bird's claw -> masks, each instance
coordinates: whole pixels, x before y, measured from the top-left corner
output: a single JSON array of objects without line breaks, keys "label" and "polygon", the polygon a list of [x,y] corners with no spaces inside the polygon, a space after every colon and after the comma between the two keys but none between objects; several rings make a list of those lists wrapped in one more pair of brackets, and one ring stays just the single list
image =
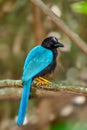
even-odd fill
[{"label": "bird's claw", "polygon": [[37,80],[37,85],[46,85],[51,84],[51,82],[41,77],[35,78],[36,82]]}]

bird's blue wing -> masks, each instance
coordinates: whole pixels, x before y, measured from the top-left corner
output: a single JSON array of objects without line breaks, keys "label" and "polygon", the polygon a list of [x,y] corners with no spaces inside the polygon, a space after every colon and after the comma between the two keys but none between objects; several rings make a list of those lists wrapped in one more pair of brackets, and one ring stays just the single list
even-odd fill
[{"label": "bird's blue wing", "polygon": [[35,47],[28,53],[28,54],[25,61],[24,66],[24,70],[25,70],[30,60],[34,57],[35,57],[35,55],[38,51],[39,49],[40,51],[41,46],[40,45]]},{"label": "bird's blue wing", "polygon": [[53,59],[53,55],[52,51],[41,46],[38,46],[34,48],[28,55],[25,61],[24,68],[23,76],[22,77],[22,81],[25,82],[32,78],[33,77],[44,69],[51,63]]}]

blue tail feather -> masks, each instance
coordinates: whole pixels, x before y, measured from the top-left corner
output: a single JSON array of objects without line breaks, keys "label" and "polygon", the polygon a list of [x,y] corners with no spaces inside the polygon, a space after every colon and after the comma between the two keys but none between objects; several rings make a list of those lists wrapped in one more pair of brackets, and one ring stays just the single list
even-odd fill
[{"label": "blue tail feather", "polygon": [[30,91],[32,80],[31,78],[30,80],[24,83],[24,86],[21,99],[20,104],[18,115],[18,121],[17,122],[20,127],[22,124],[23,124],[26,112],[28,104],[29,94],[30,96]]}]

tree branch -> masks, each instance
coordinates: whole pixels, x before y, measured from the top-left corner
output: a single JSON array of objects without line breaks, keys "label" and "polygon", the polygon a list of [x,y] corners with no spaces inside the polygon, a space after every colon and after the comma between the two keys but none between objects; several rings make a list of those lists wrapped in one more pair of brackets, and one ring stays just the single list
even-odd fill
[{"label": "tree branch", "polygon": [[20,80],[13,80],[7,79],[5,80],[0,80],[0,89],[3,88],[12,88],[10,87],[14,88],[12,87],[17,88],[15,87],[19,88],[22,88],[23,84],[22,86],[22,81]]},{"label": "tree branch", "polygon": [[83,53],[87,55],[87,46],[85,42],[74,32],[70,29],[69,28],[63,21],[50,10],[41,0],[30,0],[30,1],[43,11],[46,15],[50,17],[50,18],[54,23],[54,25],[55,23],[57,27],[61,29],[60,30],[68,36],[79,48]]},{"label": "tree branch", "polygon": [[[66,85],[63,83],[54,83],[47,85],[37,85],[36,81],[34,79],[32,86],[31,93],[31,97],[40,98],[55,97],[59,96],[62,93],[68,93],[66,92],[77,94],[87,95],[87,87],[82,85]],[[6,80],[0,80],[0,100],[19,100],[21,96],[22,89],[21,88],[23,87],[22,82],[21,80],[12,80],[8,79]]]}]

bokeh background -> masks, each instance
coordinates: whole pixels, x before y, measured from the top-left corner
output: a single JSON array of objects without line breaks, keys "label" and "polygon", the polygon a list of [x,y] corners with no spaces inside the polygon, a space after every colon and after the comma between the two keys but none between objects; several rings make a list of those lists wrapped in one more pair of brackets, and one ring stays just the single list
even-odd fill
[{"label": "bokeh background", "polygon": [[[50,36],[55,36],[63,43],[65,47],[59,50],[59,56],[57,60],[58,64],[56,70],[53,74],[49,75],[48,79],[54,82],[62,81],[73,84],[77,81],[87,83],[87,56],[72,42],[70,38],[63,33],[51,20],[48,16],[47,16],[36,6],[32,2],[28,0],[0,0],[0,80],[5,79],[21,79],[23,68],[24,61],[27,54],[33,47],[40,44],[45,37]],[[67,94],[63,95],[59,93],[58,98],[50,99],[31,99],[29,102],[29,107],[26,118],[25,126],[19,128],[16,123],[17,113],[19,105],[19,100],[12,100],[0,101],[0,130],[26,130],[24,129],[31,130],[70,130],[68,129],[75,130],[87,130],[87,100],[85,96],[80,96],[73,94]],[[78,34],[83,41],[87,42],[87,1],[75,0],[43,0],[48,7],[62,20],[63,20],[66,25],[73,31]]]}]

